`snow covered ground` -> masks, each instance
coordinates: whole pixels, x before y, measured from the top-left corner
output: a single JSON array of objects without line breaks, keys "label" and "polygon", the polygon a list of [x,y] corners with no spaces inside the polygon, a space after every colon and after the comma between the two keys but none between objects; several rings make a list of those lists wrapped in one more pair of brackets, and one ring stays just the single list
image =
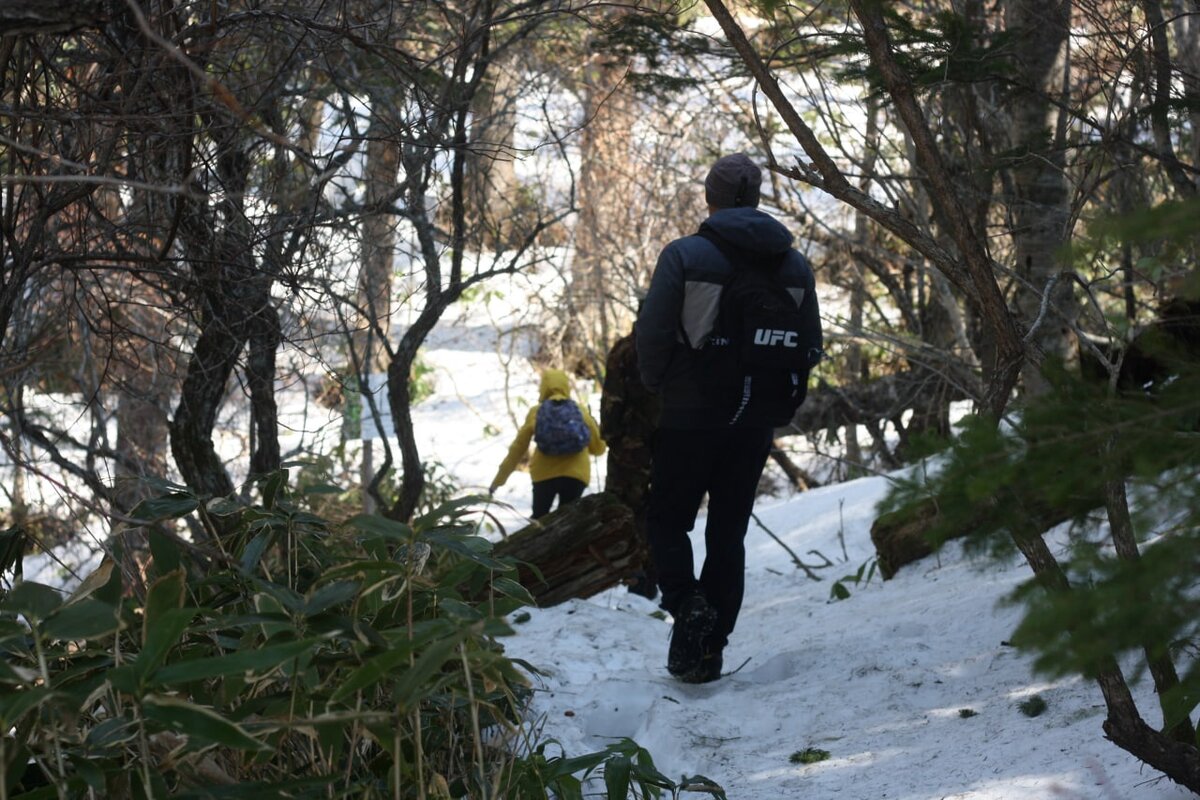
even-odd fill
[{"label": "snow covered ground", "polygon": [[[700,773],[722,784],[731,800],[776,800],[783,798],[870,800],[1001,799],[1175,800],[1192,797],[1102,738],[1103,703],[1095,686],[1083,680],[1046,681],[1031,673],[1030,660],[1005,644],[1020,611],[1000,603],[1029,573],[1021,563],[974,563],[953,543],[938,556],[905,568],[890,582],[848,583],[850,599],[830,602],[830,585],[874,556],[868,531],[887,479],[867,478],[758,504],[757,517],[807,563],[836,562],[811,580],[758,524],[750,524],[746,602],[726,655],[726,670],[741,669],[712,684],[696,686],[675,682],[664,669],[671,621],[655,616],[656,604],[620,589],[532,613],[504,643],[509,654],[540,666],[532,709],[535,721],[572,756],[601,749],[614,738],[631,737],[652,753],[660,770],[672,778]],[[493,302],[454,308],[431,338],[422,356],[432,368],[437,392],[413,411],[424,456],[437,460],[464,490],[478,492],[488,485],[525,410],[536,398],[536,374],[512,329],[523,324],[520,277]],[[508,531],[520,527],[531,503],[528,475],[516,473],[490,507]],[[828,751],[829,759],[811,764],[793,763],[792,757],[808,748]],[[1036,694],[1046,702],[1044,714],[1026,717],[1017,705]],[[594,414],[598,412],[598,387],[579,386]],[[1157,707],[1146,684],[1136,687],[1148,715]],[[603,485],[603,459],[596,459],[591,492]],[[53,566],[36,556],[27,565],[27,576]],[[698,561],[704,542],[696,535]]]},{"label": "snow covered ground", "polygon": [[[655,604],[618,588],[595,598],[537,611],[506,644],[508,651],[545,669],[533,708],[545,719],[544,731],[574,754],[599,749],[612,737],[631,736],[654,755],[658,768],[670,777],[700,773],[724,786],[731,800],[791,798],[889,798],[894,800],[1088,798],[1138,800],[1192,797],[1102,738],[1103,702],[1094,684],[1080,680],[1048,682],[1031,674],[1029,660],[1004,643],[1018,620],[1019,610],[998,603],[1028,572],[1022,563],[973,563],[953,544],[936,557],[905,568],[891,581],[849,587],[850,599],[830,602],[830,584],[874,555],[868,534],[875,503],[885,489],[883,478],[867,478],[759,506],[758,517],[809,564],[820,561],[809,550],[846,563],[819,571],[820,583],[794,568],[784,550],[755,524],[748,535],[747,600],[725,656],[726,670],[742,669],[712,684],[693,686],[673,681],[664,669],[670,622],[654,618]],[[809,747],[829,752],[829,760],[807,765],[790,760]],[[1039,717],[1025,716],[1018,704],[1037,694],[1047,706]],[[1144,685],[1145,708],[1156,708]]]},{"label": "snow covered ground", "polygon": [[[1102,738],[1104,708],[1098,689],[1086,680],[1047,681],[1031,673],[1030,659],[1006,645],[1021,610],[1000,603],[1029,574],[1022,562],[973,562],[953,543],[939,555],[905,568],[891,582],[847,583],[851,598],[830,602],[830,586],[875,555],[868,532],[887,479],[866,478],[758,504],[759,520],[808,563],[836,562],[811,580],[758,524],[750,524],[746,604],[725,656],[725,670],[742,669],[710,685],[686,685],[671,679],[664,668],[671,620],[656,617],[657,604],[618,588],[592,598],[534,611],[505,644],[507,652],[539,666],[533,710],[545,736],[555,738],[571,756],[598,750],[617,737],[631,737],[652,753],[659,769],[672,778],[701,773],[722,785],[732,800],[776,800],[786,798],[875,800],[1098,798],[1105,800],[1172,800],[1193,797]],[[455,331],[466,319],[448,319],[425,353],[438,381],[438,395],[418,408],[416,423],[427,446],[463,485],[477,489],[487,485],[514,432],[508,410],[518,397],[533,401],[536,374],[518,358],[509,363],[509,397],[505,402],[495,346]],[[496,498],[511,507],[498,510],[509,531],[521,524],[530,502],[529,477],[517,472]],[[792,757],[810,747],[830,753],[818,764],[793,763]],[[1045,712],[1030,718],[1017,706],[1035,694],[1046,702]],[[602,487],[603,459],[595,460],[591,492]],[[1157,708],[1146,685],[1139,686],[1147,714]],[[693,536],[699,559],[703,552],[702,517]]]}]

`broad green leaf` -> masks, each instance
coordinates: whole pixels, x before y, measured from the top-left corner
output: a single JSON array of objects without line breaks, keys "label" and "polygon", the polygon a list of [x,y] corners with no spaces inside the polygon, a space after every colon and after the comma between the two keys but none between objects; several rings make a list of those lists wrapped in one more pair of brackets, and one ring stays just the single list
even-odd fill
[{"label": "broad green leaf", "polygon": [[194,511],[199,505],[197,498],[189,493],[181,492],[173,492],[162,496],[145,500],[139,503],[129,514],[132,518],[146,522],[155,522],[182,517]]},{"label": "broad green leaf", "polygon": [[456,520],[464,514],[473,511],[491,500],[485,495],[467,495],[443,503],[426,514],[414,520],[414,527],[419,531],[434,530],[447,520]]},{"label": "broad green leaf", "polygon": [[604,778],[608,800],[626,800],[629,791],[631,766],[630,759],[626,756],[612,758],[605,762],[604,773]]},{"label": "broad green leaf", "polygon": [[115,717],[103,721],[87,732],[86,741],[89,747],[96,748],[102,748],[117,747],[135,739],[137,735],[138,728],[134,721],[123,717]]},{"label": "broad green leaf", "polygon": [[496,591],[521,601],[523,604],[533,606],[537,603],[527,589],[518,582],[510,578],[502,577],[498,577],[493,580],[492,586]]},{"label": "broad green leaf", "polygon": [[180,608],[163,611],[157,614],[153,625],[145,625],[145,638],[142,649],[134,663],[136,675],[140,682],[164,662],[169,652],[178,642],[189,625],[196,612],[194,608]]},{"label": "broad green leaf", "polygon": [[273,472],[267,477],[262,487],[263,505],[267,508],[275,508],[280,500],[286,496],[286,484],[289,472],[285,469],[281,469]]},{"label": "broad green leaf", "polygon": [[334,485],[322,483],[305,486],[302,490],[305,495],[334,495],[341,494],[345,491],[340,487]]},{"label": "broad green leaf", "polygon": [[472,622],[480,620],[483,616],[480,610],[474,606],[459,600],[451,598],[444,598],[439,601],[439,608],[457,619]]},{"label": "broad green leaf", "polygon": [[306,600],[303,595],[286,586],[268,581],[255,579],[255,583],[265,594],[278,602],[282,609],[295,613],[300,613],[305,606]]},{"label": "broad green leaf", "polygon": [[12,619],[0,619],[0,643],[13,639],[23,639],[29,635],[29,627]]},{"label": "broad green leaf", "polygon": [[86,599],[61,608],[45,621],[43,630],[46,635],[54,639],[65,640],[88,640],[101,638],[111,635],[121,627],[117,607],[96,600]]},{"label": "broad green leaf", "polygon": [[338,605],[351,599],[357,594],[360,588],[360,584],[352,581],[340,581],[324,585],[311,594],[301,612],[307,616],[315,615],[333,606]]},{"label": "broad green leaf", "polygon": [[262,675],[312,650],[322,641],[323,637],[311,637],[306,639],[263,647],[256,647],[221,655],[176,663],[159,668],[150,678],[155,684],[176,685],[192,681],[218,677],[239,676],[249,672],[256,675]]},{"label": "broad green leaf", "polygon": [[409,669],[402,673],[394,688],[394,700],[401,709],[411,709],[427,686],[431,678],[454,654],[458,646],[467,637],[468,629],[461,629],[447,637],[436,641],[419,656],[415,664]]},{"label": "broad green leaf", "polygon": [[345,678],[331,696],[332,702],[340,702],[352,696],[358,691],[368,686],[374,685],[387,676],[402,668],[408,661],[412,648],[405,643],[400,643],[389,650],[369,659]]},{"label": "broad green leaf", "polygon": [[209,500],[205,507],[207,512],[211,515],[219,517],[227,517],[236,515],[245,512],[249,515],[250,511],[242,502],[228,497],[219,497]]},{"label": "broad green leaf", "polygon": [[408,541],[413,537],[413,531],[409,526],[374,514],[359,514],[349,519],[348,524],[362,532],[386,539]]},{"label": "broad green leaf", "polygon": [[148,531],[148,541],[153,561],[154,574],[160,576],[170,573],[179,568],[180,564],[180,549],[179,544],[156,527],[151,527]]},{"label": "broad green leaf", "polygon": [[430,543],[465,557],[475,563],[490,569],[505,571],[509,570],[509,565],[490,556],[491,543],[480,537],[464,537],[432,532],[423,537]]},{"label": "broad green leaf", "polygon": [[99,767],[87,753],[76,753],[70,760],[71,767],[79,777],[83,779],[89,788],[94,792],[105,793],[106,785],[105,771]]},{"label": "broad green leaf", "polygon": [[11,684],[33,684],[38,678],[38,674],[35,670],[21,666],[13,664],[6,658],[0,658],[0,682]]},{"label": "broad green leaf", "polygon": [[39,706],[53,695],[53,691],[41,686],[0,695],[0,725],[6,733],[14,726],[29,712]]},{"label": "broad green leaf", "polygon": [[58,591],[46,585],[34,582],[24,581],[16,586],[8,595],[0,606],[4,609],[18,613],[32,620],[40,621],[45,619],[63,603],[63,597]]},{"label": "broad green leaf", "polygon": [[183,609],[186,576],[184,570],[177,569],[155,580],[148,589],[144,611],[142,648],[135,662],[136,677],[141,681],[163,662],[170,650],[179,640],[195,613],[195,609]]},{"label": "broad green leaf", "polygon": [[140,482],[146,485],[147,487],[163,494],[174,493],[187,493],[188,487],[157,476],[148,475],[140,478]]},{"label": "broad green leaf", "polygon": [[257,566],[263,554],[274,537],[273,533],[269,531],[263,531],[254,536],[246,546],[243,551],[239,566],[244,573],[251,573]]},{"label": "broad green leaf", "polygon": [[267,745],[252,736],[240,726],[216,713],[213,709],[193,704],[179,698],[153,695],[145,698],[143,702],[143,710],[148,719],[172,731],[187,736],[189,740],[204,744],[217,744],[240,750],[256,751],[270,749]]}]

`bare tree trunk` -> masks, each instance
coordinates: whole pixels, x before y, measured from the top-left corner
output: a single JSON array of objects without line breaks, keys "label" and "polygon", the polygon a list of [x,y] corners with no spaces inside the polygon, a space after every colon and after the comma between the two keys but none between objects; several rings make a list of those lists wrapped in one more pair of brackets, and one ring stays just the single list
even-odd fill
[{"label": "bare tree trunk", "polygon": [[[1058,112],[1070,70],[1067,50],[1071,5],[1070,0],[1005,0],[1005,23],[1018,55],[1012,60],[1018,71],[1017,85],[1012,91],[1010,104],[1011,148],[1017,155],[1011,169],[1015,194],[1011,201],[1015,271],[1022,281],[1015,298],[1022,322],[1028,327],[1041,317],[1042,322],[1033,333],[1031,343],[1044,355],[1062,363],[1072,363],[1076,350],[1072,326],[1078,313],[1072,282],[1054,278],[1061,269],[1056,260],[1069,232],[1069,197],[1065,171],[1065,119]],[[1039,395],[1049,387],[1036,364],[1023,369],[1025,391]],[[1048,292],[1049,314],[1040,313]]]},{"label": "bare tree trunk", "polygon": [[184,227],[191,258],[204,291],[199,334],[192,351],[170,431],[171,450],[187,486],[204,497],[231,495],[235,488],[215,447],[212,435],[227,386],[245,346],[253,341],[247,376],[251,388],[252,422],[255,444],[251,470],[271,471],[279,466],[278,428],[274,400],[274,349],[278,344],[278,320],[270,299],[271,276],[255,262],[248,221],[242,208],[252,160],[244,142],[236,132],[218,139],[217,173],[226,194],[220,201],[223,225],[214,231],[205,209],[191,209]]},{"label": "bare tree trunk", "polygon": [[516,154],[515,150],[517,83],[516,77],[509,71],[514,66],[507,63],[492,63],[471,102],[472,124],[470,150],[465,166],[465,192],[467,200],[467,240],[476,248],[492,247],[498,250],[509,249],[524,227],[521,219],[532,211],[517,178],[515,167]]},{"label": "bare tree trunk", "polygon": [[1191,129],[1193,131],[1188,157],[1192,168],[1200,165],[1200,136],[1194,134],[1200,130],[1200,0],[1179,0],[1177,12],[1173,7],[1177,58],[1184,67],[1180,70]]},{"label": "bare tree trunk", "polygon": [[574,253],[568,299],[570,317],[564,343],[567,369],[583,369],[596,375],[602,374],[603,355],[618,331],[623,331],[628,320],[615,319],[613,305],[608,301],[606,267],[609,261],[620,256],[621,240],[618,220],[624,218],[621,209],[630,192],[623,167],[629,163],[630,131],[633,121],[631,100],[622,86],[626,65],[605,54],[594,54],[585,72],[584,113],[586,124],[580,141],[581,160],[578,196],[579,212],[574,231]]},{"label": "bare tree trunk", "polygon": [[[387,121],[391,105],[386,97],[377,97],[373,108],[364,167],[366,212],[361,225],[361,265],[358,286],[358,305],[361,317],[357,325],[355,356],[361,399],[370,389],[370,375],[387,370],[386,344],[390,329],[396,217],[379,206],[389,204],[397,189],[400,164],[400,148]],[[363,511],[372,514],[376,509],[375,495],[366,489],[374,484],[376,472],[372,441],[363,437],[360,476],[363,488]],[[365,424],[371,407],[363,400],[361,413]],[[387,435],[377,423],[381,435]]]},{"label": "bare tree trunk", "polygon": [[[1185,171],[1177,155],[1172,137],[1170,121],[1170,108],[1174,68],[1169,47],[1168,30],[1159,0],[1141,0],[1140,4],[1148,26],[1154,77],[1150,119],[1156,147],[1171,183],[1181,198],[1191,198],[1197,196],[1197,186],[1194,178]],[[1193,73],[1186,79],[1185,87],[1190,88],[1193,100],[1196,96],[1200,77]],[[1191,110],[1194,119],[1196,111],[1193,106]]]}]

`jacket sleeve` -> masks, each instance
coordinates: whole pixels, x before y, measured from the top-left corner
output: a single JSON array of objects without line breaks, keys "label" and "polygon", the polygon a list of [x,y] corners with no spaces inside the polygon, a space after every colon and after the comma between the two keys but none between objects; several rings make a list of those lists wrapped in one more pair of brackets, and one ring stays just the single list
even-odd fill
[{"label": "jacket sleeve", "polygon": [[591,455],[597,456],[602,455],[606,452],[607,446],[605,441],[602,437],[597,424],[586,408],[581,405],[584,419],[589,429],[591,436],[587,449]]},{"label": "jacket sleeve", "polygon": [[803,327],[802,340],[808,343],[808,366],[810,370],[816,367],[823,358],[823,333],[820,317],[819,304],[815,288],[815,279],[810,271],[808,277],[809,283],[800,307]]},{"label": "jacket sleeve", "polygon": [[534,430],[537,408],[536,404],[527,415],[525,422],[519,430],[497,472],[491,485],[496,487],[503,486],[523,457],[527,454]]},{"label": "jacket sleeve", "polygon": [[636,345],[639,370],[643,384],[654,393],[659,391],[668,369],[679,331],[684,295],[683,264],[677,247],[673,243],[665,248],[660,255],[635,328]]}]

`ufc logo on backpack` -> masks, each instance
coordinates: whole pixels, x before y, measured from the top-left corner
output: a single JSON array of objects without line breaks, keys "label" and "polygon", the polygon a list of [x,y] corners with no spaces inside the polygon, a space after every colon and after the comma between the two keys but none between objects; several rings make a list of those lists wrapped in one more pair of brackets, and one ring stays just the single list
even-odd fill
[{"label": "ufc logo on backpack", "polygon": [[754,339],[754,344],[759,345],[774,346],[782,343],[783,347],[790,348],[798,348],[798,332],[773,329],[759,328],[755,330]]}]

